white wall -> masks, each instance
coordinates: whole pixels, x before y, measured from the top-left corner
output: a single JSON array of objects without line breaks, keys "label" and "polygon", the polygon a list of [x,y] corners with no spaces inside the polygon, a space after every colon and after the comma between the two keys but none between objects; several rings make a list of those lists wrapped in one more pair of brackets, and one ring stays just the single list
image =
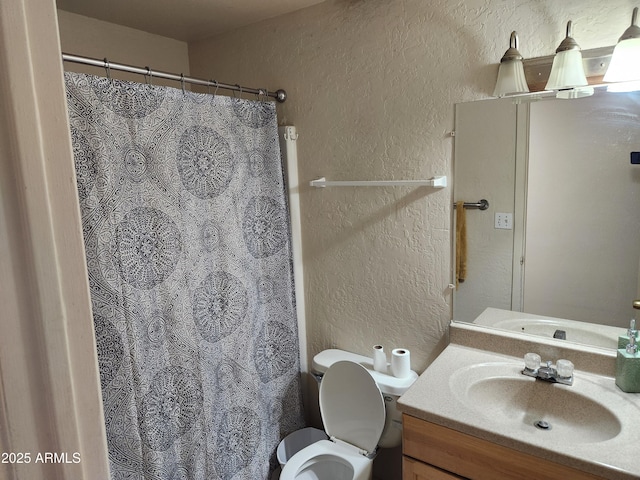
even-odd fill
[{"label": "white wall", "polygon": [[[600,0],[538,1],[471,0],[462,2],[411,0],[328,0],[322,4],[188,46],[192,75],[233,83],[286,89],[290,97],[279,109],[280,124],[295,124],[299,130],[298,151],[302,184],[322,175],[330,179],[415,179],[451,173],[452,139],[446,134],[453,129],[453,103],[489,97],[493,90],[499,60],[507,48],[511,30],[518,30],[524,57],[551,55],[564,36],[567,20],[574,20],[574,36],[584,49],[614,44],[629,23],[634,1],[614,0],[604,6]],[[368,355],[374,343],[382,343],[388,348],[402,346],[412,350],[412,367],[421,372],[443,347],[450,314],[450,233],[451,189],[440,191],[408,188],[336,189],[315,190],[307,186],[301,193],[308,332],[311,355],[330,345]]]},{"label": "white wall", "polygon": [[[147,66],[153,70],[189,75],[188,45],[184,42],[119,25],[64,11],[57,10],[62,52],[101,59],[106,57],[109,61],[141,67]],[[102,68],[66,62],[65,70],[104,76],[107,72]],[[144,76],[112,70],[111,77],[140,82],[144,82]],[[180,88],[179,82],[157,79],[152,80],[153,84],[170,86]]]}]

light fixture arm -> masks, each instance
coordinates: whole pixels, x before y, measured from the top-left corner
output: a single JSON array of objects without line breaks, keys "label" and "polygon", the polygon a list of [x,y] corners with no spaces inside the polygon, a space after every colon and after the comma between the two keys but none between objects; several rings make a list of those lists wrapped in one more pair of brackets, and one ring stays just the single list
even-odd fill
[{"label": "light fixture arm", "polygon": [[501,63],[504,62],[516,60],[523,60],[523,58],[519,51],[518,52],[519,41],[517,33],[513,31],[510,36],[510,46],[501,59]]},{"label": "light fixture arm", "polygon": [[640,28],[637,24],[638,6],[633,9],[632,17],[631,26],[627,28],[623,34],[619,39],[619,42],[630,39],[640,38]]},{"label": "light fixture arm", "polygon": [[559,46],[556,50],[556,53],[572,50],[580,50],[580,46],[578,44],[572,36],[572,21],[570,20],[567,24],[566,32],[566,36]]}]

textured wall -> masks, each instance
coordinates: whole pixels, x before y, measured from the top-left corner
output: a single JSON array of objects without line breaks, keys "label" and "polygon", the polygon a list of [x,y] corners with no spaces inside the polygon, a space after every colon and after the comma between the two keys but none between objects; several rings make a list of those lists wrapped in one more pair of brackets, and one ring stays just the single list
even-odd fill
[{"label": "textured wall", "polygon": [[[507,47],[511,30],[519,31],[522,55],[530,57],[552,54],[564,35],[567,20],[574,20],[574,36],[584,49],[614,44],[629,23],[634,1],[566,0],[505,1],[497,0],[328,0],[322,4],[205,41],[188,45],[192,75],[252,86],[287,89],[290,99],[279,108],[280,124],[295,124],[301,136],[298,142],[301,182],[322,176],[332,179],[413,179],[449,174],[452,170],[452,140],[447,134],[453,127],[453,103],[488,97],[493,89],[499,60]],[[450,314],[450,216],[451,188],[440,190],[403,188],[313,189],[306,187],[301,193],[308,332],[311,356],[330,345],[368,355],[374,343],[382,343],[389,349],[400,346],[411,349],[413,368],[421,372],[443,347]]]}]

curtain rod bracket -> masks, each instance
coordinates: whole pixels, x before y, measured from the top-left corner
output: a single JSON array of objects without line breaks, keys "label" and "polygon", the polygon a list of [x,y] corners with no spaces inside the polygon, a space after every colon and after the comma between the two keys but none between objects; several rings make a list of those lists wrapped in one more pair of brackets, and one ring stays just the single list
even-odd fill
[{"label": "curtain rod bracket", "polygon": [[279,103],[283,103],[285,102],[287,98],[287,94],[285,90],[282,89],[278,89],[275,93],[275,97],[276,99]]}]

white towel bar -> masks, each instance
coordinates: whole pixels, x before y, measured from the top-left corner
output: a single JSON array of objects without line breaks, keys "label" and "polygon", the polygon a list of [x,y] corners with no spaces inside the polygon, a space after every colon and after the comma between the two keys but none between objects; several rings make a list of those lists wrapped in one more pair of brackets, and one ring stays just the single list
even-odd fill
[{"label": "white towel bar", "polygon": [[311,181],[310,185],[317,188],[332,187],[344,187],[375,186],[379,187],[400,186],[429,186],[435,188],[443,188],[447,186],[447,176],[438,176],[430,179],[420,180],[394,180],[348,181],[327,181],[325,177],[322,177]]}]

